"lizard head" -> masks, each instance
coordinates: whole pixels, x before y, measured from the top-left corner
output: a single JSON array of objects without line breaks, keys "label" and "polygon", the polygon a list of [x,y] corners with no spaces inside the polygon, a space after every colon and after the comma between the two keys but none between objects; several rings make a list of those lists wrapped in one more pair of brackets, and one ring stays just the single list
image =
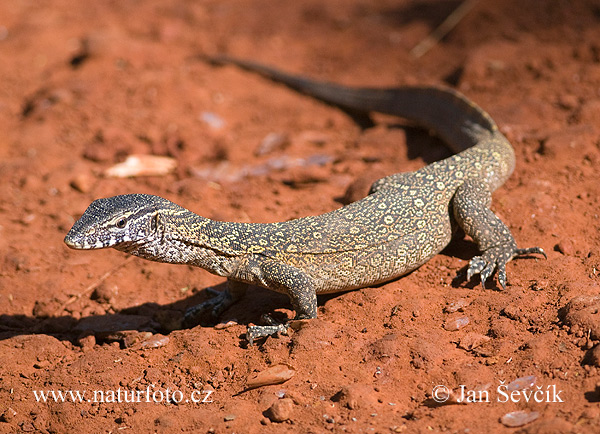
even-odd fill
[{"label": "lizard head", "polygon": [[142,194],[128,194],[95,200],[89,206],[79,220],[77,220],[63,241],[71,248],[85,250],[113,247],[120,250],[125,250],[133,244],[142,243],[156,231],[158,216],[161,210],[170,209],[178,206],[167,200],[157,196]]}]

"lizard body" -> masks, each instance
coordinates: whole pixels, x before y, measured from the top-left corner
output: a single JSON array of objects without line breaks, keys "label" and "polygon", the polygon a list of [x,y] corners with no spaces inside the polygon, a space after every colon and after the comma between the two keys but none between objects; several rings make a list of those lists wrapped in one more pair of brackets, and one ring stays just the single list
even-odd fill
[{"label": "lizard body", "polygon": [[[489,115],[461,94],[453,90],[435,87],[409,87],[384,89],[352,88],[290,75],[259,64],[223,57],[212,60],[217,63],[232,63],[258,73],[322,100],[348,109],[380,112],[404,117],[436,131],[457,154],[413,172],[392,175],[375,181],[368,197],[325,214],[269,224],[222,222],[209,220],[160,197],[140,194],[123,195],[94,201],[65,237],[66,245],[76,249],[113,248],[154,261],[194,265],[228,278],[228,290],[187,313],[189,319],[210,309],[216,316],[242,296],[250,283],[289,295],[297,319],[314,318],[317,314],[316,294],[349,290],[388,281],[417,268],[439,252],[450,242],[453,230],[458,225],[476,242],[482,254],[470,260],[467,278],[479,273],[483,284],[497,269],[499,283],[504,288],[506,284],[505,264],[515,256],[532,253],[545,254],[539,247],[519,249],[508,228],[490,209],[491,192],[503,184],[513,171],[515,162],[514,150]],[[285,330],[286,325],[249,327],[248,340]]]}]

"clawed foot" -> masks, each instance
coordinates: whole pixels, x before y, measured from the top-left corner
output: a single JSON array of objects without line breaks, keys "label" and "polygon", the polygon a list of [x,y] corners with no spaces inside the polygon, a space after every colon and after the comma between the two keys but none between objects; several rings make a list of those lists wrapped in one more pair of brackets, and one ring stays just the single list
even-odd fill
[{"label": "clawed foot", "polygon": [[266,314],[262,316],[262,321],[269,325],[257,326],[249,326],[246,333],[246,338],[250,346],[252,346],[255,339],[266,337],[279,333],[286,334],[291,323],[279,323],[274,320],[270,316]]},{"label": "clawed foot", "polygon": [[503,245],[488,249],[480,256],[473,257],[470,262],[467,272],[467,280],[469,280],[476,274],[480,274],[482,285],[485,286],[485,283],[496,268],[498,271],[498,282],[503,289],[506,289],[506,263],[517,256],[537,253],[542,255],[547,258],[546,254],[542,248],[538,247],[519,249],[511,245]]},{"label": "clawed foot", "polygon": [[221,314],[224,311],[233,303],[233,298],[228,290],[221,291],[217,291],[212,288],[207,288],[206,291],[213,295],[213,297],[200,304],[191,307],[186,310],[183,320],[183,325],[186,327],[192,327],[200,323],[202,318],[204,318],[208,315],[215,321]]}]

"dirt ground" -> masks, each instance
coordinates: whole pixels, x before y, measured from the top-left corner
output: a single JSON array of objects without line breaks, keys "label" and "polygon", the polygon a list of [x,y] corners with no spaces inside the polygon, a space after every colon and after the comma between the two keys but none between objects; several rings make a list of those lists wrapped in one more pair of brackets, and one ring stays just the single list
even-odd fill
[{"label": "dirt ground", "polygon": [[[457,432],[596,433],[600,423],[600,7],[598,0],[482,1],[431,51],[417,59],[410,50],[461,3],[449,0],[301,0],[110,1],[94,2],[13,0],[0,5],[0,432],[199,432],[222,433],[295,432]],[[546,260],[531,256],[508,263],[508,289],[500,290],[495,279],[485,288],[465,280],[465,265],[478,252],[470,239],[456,240],[446,250],[410,275],[380,286],[319,298],[319,317],[289,336],[273,337],[248,348],[243,335],[248,324],[259,323],[262,312],[289,318],[294,314],[285,296],[257,288],[223,314],[221,326],[180,327],[184,309],[208,298],[207,288],[223,289],[223,279],[191,267],[152,263],[111,250],[85,252],[68,250],[62,238],[93,199],[134,192],[157,194],[212,219],[249,222],[270,222],[323,213],[339,207],[345,199],[362,197],[372,181],[387,174],[412,170],[450,154],[439,140],[394,118],[377,117],[377,126],[363,130],[345,113],[237,68],[206,65],[200,55],[226,53],[271,64],[286,70],[350,85],[448,84],[460,89],[492,115],[514,146],[518,160],[514,175],[494,195],[493,210],[507,223],[521,247],[540,245],[549,254]],[[121,179],[105,176],[105,170],[135,153],[172,157],[178,165],[171,174]],[[255,375],[275,371],[292,378],[283,383],[246,390]]]}]

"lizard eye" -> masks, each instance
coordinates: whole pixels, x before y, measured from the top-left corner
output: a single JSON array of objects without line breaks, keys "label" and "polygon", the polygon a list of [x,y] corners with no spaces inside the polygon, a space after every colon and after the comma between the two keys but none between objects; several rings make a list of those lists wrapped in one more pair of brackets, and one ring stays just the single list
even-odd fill
[{"label": "lizard eye", "polygon": [[126,218],[122,218],[118,220],[115,225],[116,225],[117,228],[122,229],[126,226],[127,221]]}]

